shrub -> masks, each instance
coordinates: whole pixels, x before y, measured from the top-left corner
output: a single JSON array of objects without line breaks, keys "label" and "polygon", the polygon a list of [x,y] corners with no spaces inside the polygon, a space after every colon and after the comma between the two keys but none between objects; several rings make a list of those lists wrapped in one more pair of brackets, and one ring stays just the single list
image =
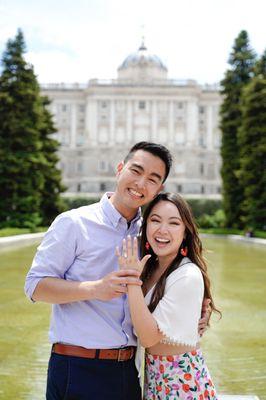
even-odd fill
[{"label": "shrub", "polygon": [[193,212],[194,217],[197,219],[205,214],[210,215],[214,214],[216,211],[222,208],[222,204],[221,200],[201,199],[187,199],[187,201],[191,207]]},{"label": "shrub", "polygon": [[68,210],[78,208],[82,206],[84,206],[95,203],[99,201],[99,198],[78,197],[77,197],[64,197],[63,200],[67,211]]}]

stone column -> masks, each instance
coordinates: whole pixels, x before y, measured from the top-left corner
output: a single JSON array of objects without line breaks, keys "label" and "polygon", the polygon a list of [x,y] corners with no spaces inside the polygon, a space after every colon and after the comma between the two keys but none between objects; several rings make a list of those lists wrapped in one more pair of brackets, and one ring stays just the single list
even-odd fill
[{"label": "stone column", "polygon": [[132,102],[131,100],[127,100],[127,113],[126,130],[126,141],[130,143],[132,140],[133,142],[132,127],[132,117],[133,111]]},{"label": "stone column", "polygon": [[110,124],[109,139],[109,143],[110,145],[114,145],[115,141],[115,104],[114,100],[110,100]]},{"label": "stone column", "polygon": [[76,146],[77,124],[77,107],[75,103],[70,106],[71,107],[70,114],[71,118],[70,123],[70,140],[69,147],[73,150]]},{"label": "stone column", "polygon": [[211,105],[209,105],[205,108],[207,108],[206,113],[206,123],[207,127],[206,145],[207,149],[212,149],[213,147],[213,114],[212,116],[213,110]]},{"label": "stone column", "polygon": [[97,136],[97,125],[98,127],[97,120],[97,101],[93,99],[88,98],[87,100],[86,115],[86,131],[88,138],[89,143],[93,146],[96,146],[98,141]]},{"label": "stone column", "polygon": [[170,146],[173,146],[174,144],[174,105],[173,100],[170,100],[169,103],[169,116],[168,133],[168,137],[167,141]]},{"label": "stone column", "polygon": [[194,99],[189,101],[188,100],[187,109],[186,132],[186,139],[185,141],[187,146],[192,146],[193,144],[197,144],[198,128],[198,107],[197,103]]},{"label": "stone column", "polygon": [[158,129],[157,112],[157,101],[155,100],[153,100],[152,103],[151,121],[151,135],[152,141],[157,142],[158,133]]}]

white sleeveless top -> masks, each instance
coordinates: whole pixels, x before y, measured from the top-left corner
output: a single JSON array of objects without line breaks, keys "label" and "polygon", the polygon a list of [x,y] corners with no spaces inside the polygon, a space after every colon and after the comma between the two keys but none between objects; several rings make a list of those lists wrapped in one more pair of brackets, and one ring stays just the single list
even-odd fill
[{"label": "white sleeveless top", "polygon": [[[181,262],[178,268],[167,277],[164,294],[152,314],[156,321],[159,329],[164,336],[160,343],[192,346],[196,346],[200,339],[198,332],[198,323],[201,316],[201,312],[204,293],[204,283],[202,274],[198,266],[191,262],[189,258],[185,257]],[[138,347],[136,357],[136,366],[140,373],[143,354],[144,350],[138,341]],[[146,295],[145,299],[146,305],[150,303],[155,284]]]}]

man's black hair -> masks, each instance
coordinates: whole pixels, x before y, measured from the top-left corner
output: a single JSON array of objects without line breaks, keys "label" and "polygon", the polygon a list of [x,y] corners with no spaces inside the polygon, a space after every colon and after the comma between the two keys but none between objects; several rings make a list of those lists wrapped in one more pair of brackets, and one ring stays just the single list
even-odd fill
[{"label": "man's black hair", "polygon": [[169,150],[164,146],[160,144],[149,142],[144,141],[136,143],[131,149],[130,149],[128,154],[127,155],[124,160],[125,163],[132,158],[133,154],[138,150],[142,150],[150,153],[158,157],[164,162],[166,171],[164,176],[163,183],[167,178],[169,173],[172,165],[172,156]]}]

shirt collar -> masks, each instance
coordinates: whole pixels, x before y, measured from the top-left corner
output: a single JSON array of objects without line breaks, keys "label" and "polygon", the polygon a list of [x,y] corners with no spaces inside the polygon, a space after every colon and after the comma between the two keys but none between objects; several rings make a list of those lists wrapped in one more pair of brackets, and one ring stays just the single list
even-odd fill
[{"label": "shirt collar", "polygon": [[[120,220],[124,220],[126,223],[127,221],[118,211],[112,204],[109,200],[109,199],[113,193],[114,192],[106,192],[102,197],[100,201],[101,206],[105,214],[109,219],[112,224],[116,227],[117,227],[118,224]],[[139,208],[135,217],[129,222],[134,223],[140,219],[141,217],[141,208]]]}]

